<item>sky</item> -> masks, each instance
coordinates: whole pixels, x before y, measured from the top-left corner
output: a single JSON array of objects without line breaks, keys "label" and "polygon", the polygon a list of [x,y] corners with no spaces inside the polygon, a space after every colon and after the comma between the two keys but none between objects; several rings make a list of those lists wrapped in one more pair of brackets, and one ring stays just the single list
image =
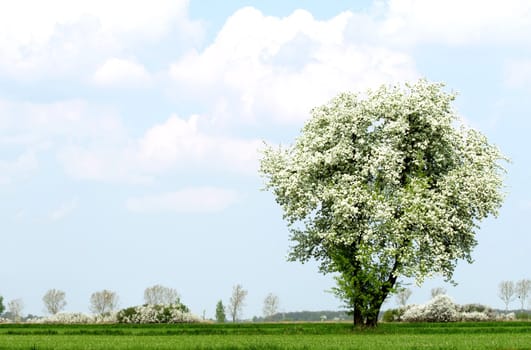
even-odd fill
[{"label": "sky", "polygon": [[[286,262],[290,245],[289,234],[280,209],[257,172],[262,143],[290,145],[308,118],[310,109],[323,104],[341,91],[356,91],[423,78],[446,83],[447,90],[460,93],[454,107],[469,125],[481,131],[510,158],[505,183],[506,200],[497,217],[482,222],[472,265],[460,261],[454,275],[457,287],[436,278],[419,287],[412,285],[411,303],[428,302],[431,288],[443,286],[457,303],[477,302],[504,309],[496,291],[499,281],[531,278],[529,220],[531,214],[530,161],[531,137],[531,3],[526,0],[479,0],[295,1],[137,0],[46,1],[22,0],[0,3],[0,293],[6,301],[21,298],[25,304],[23,314],[43,315],[42,295],[51,288],[64,290],[67,301],[66,312],[89,312],[89,295],[106,288],[117,292],[122,308],[142,304],[144,288],[157,284],[175,288],[193,313],[213,317],[218,299],[227,303],[235,283],[249,291],[242,317],[261,316],[264,297],[271,292],[279,296],[281,311],[341,310],[341,302],[328,292],[334,285],[333,277],[318,273],[316,263]],[[383,308],[395,306],[393,298]]]}]

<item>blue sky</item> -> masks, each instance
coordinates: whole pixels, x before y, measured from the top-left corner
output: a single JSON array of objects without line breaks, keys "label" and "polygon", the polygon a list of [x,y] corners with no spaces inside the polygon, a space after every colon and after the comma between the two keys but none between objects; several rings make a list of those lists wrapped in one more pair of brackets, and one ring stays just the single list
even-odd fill
[{"label": "blue sky", "polygon": [[426,302],[432,287],[443,286],[458,303],[478,302],[501,308],[505,305],[496,297],[498,282],[531,277],[529,254],[531,243],[527,221],[531,213],[530,167],[531,131],[531,5],[527,0],[487,1],[250,1],[51,1],[43,2],[27,0],[0,4],[0,197],[1,245],[0,294],[7,300],[23,298],[26,313],[43,314],[42,296],[50,287],[66,291],[68,311],[88,312],[90,293],[106,288],[117,292],[123,307],[141,304],[144,289],[157,283],[176,288],[193,312],[213,317],[217,300],[227,302],[233,285],[240,282],[249,292],[244,317],[260,316],[264,297],[271,291],[279,296],[282,311],[336,309],[342,304],[326,291],[334,285],[331,277],[318,274],[315,264],[288,263],[285,259],[290,243],[282,214],[271,194],[260,191],[263,184],[257,173],[258,149],[263,142],[291,144],[313,108],[339,93],[421,78],[445,82],[449,90],[460,92],[455,107],[469,124],[485,133],[513,162],[507,166],[507,198],[498,218],[483,222],[472,266],[461,262],[455,272],[456,288],[435,278],[414,291],[411,302]]}]

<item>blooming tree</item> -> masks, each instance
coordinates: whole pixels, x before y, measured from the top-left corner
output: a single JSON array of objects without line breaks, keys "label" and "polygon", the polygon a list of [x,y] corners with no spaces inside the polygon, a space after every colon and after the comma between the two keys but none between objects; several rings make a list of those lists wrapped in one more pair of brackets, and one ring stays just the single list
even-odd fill
[{"label": "blooming tree", "polygon": [[49,314],[54,315],[63,310],[67,303],[65,299],[65,292],[60,290],[54,289],[49,289],[45,294],[42,299],[46,310]]},{"label": "blooming tree", "polygon": [[352,311],[355,325],[375,326],[383,300],[396,288],[398,276],[413,277],[419,283],[431,275],[440,274],[450,281],[458,259],[472,261],[471,252],[477,243],[475,235],[480,220],[495,214],[502,203],[502,176],[504,171],[499,163],[506,158],[479,132],[460,124],[451,104],[456,95],[443,92],[443,85],[422,80],[412,85],[380,88],[365,94],[342,93],[327,104],[312,110],[312,114],[293,146],[287,148],[266,146],[261,161],[260,170],[266,181],[266,189],[271,190],[282,208],[291,232],[292,245],[289,259],[305,262],[313,258],[321,263],[320,268],[323,273],[336,273],[336,293]]}]

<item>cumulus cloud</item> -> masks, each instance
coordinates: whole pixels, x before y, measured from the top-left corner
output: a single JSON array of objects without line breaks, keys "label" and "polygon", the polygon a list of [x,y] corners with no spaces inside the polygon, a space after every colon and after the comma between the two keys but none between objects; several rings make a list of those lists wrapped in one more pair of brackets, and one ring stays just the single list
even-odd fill
[{"label": "cumulus cloud", "polygon": [[209,213],[222,211],[236,202],[240,196],[234,190],[212,187],[194,187],[190,188],[186,188],[173,192],[145,196],[141,197],[129,198],[126,203],[126,207],[131,211],[144,213],[157,212],[197,213]]},{"label": "cumulus cloud", "polygon": [[258,149],[262,142],[255,139],[246,139],[217,135],[209,132],[200,127],[199,116],[193,116],[187,119],[182,119],[175,115],[163,123],[151,127],[139,138],[130,140],[126,143],[111,147],[70,147],[62,152],[59,157],[69,175],[78,178],[105,181],[126,181],[134,183],[148,183],[156,176],[170,171],[192,172],[200,169],[212,171],[220,171],[239,174],[256,174],[258,159]]},{"label": "cumulus cloud", "polygon": [[68,74],[78,74],[83,71],[79,67],[88,68],[101,62],[102,58],[113,56],[121,52],[159,39],[176,27],[183,37],[198,38],[202,30],[201,25],[187,18],[188,0],[124,1],[84,0],[72,2],[57,0],[43,2],[38,0],[21,0],[0,5],[0,69],[0,73],[17,78],[35,79],[40,76]]},{"label": "cumulus cloud", "polygon": [[149,73],[146,70],[144,66],[136,62],[128,60],[116,58],[111,58],[98,68],[93,77],[93,80],[96,84],[104,86],[115,86],[126,87],[148,85],[151,80]]},{"label": "cumulus cloud", "polygon": [[347,41],[344,33],[353,14],[346,11],[327,21],[315,20],[308,11],[298,10],[286,18],[268,17],[250,6],[236,12],[228,19],[212,44],[200,52],[192,51],[171,65],[169,73],[175,83],[179,96],[208,102],[218,114],[253,121],[260,117],[272,119],[278,122],[299,122],[307,117],[310,109],[317,104],[325,102],[340,91],[366,88],[389,82],[408,80],[417,77],[413,61],[407,54],[382,47],[363,45]]}]

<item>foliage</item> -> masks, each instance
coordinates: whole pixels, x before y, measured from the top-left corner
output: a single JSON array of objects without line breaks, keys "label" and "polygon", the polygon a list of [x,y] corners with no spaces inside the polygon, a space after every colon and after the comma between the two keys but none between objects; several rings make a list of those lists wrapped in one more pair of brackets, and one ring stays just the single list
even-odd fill
[{"label": "foliage", "polygon": [[221,300],[220,299],[216,305],[216,309],[215,313],[216,321],[219,323],[224,323],[226,320],[225,308]]},{"label": "foliage", "polygon": [[144,300],[145,304],[150,304],[154,305],[159,304],[168,305],[176,303],[180,305],[180,297],[177,290],[157,284],[151,287],[146,288],[144,292]]},{"label": "foliage", "polygon": [[45,294],[42,299],[46,310],[48,313],[53,315],[63,310],[67,303],[65,299],[65,292],[60,290],[54,289],[49,289]]},{"label": "foliage", "polygon": [[312,115],[293,146],[286,148],[265,147],[259,170],[266,181],[266,188],[272,191],[283,210],[291,232],[292,245],[289,259],[304,262],[313,259],[319,261],[322,273],[338,273],[336,293],[354,313],[354,324],[375,325],[381,304],[394,289],[398,276],[413,277],[419,284],[428,276],[439,274],[450,280],[458,260],[463,259],[472,262],[471,252],[477,243],[475,233],[480,221],[490,215],[496,215],[503,199],[501,190],[503,169],[498,163],[505,158],[482,134],[463,125],[456,127],[460,120],[450,105],[456,96],[443,92],[443,84],[433,84],[422,80],[415,84],[398,87],[385,87],[363,94],[342,93],[326,105],[313,109]]},{"label": "foliage", "polygon": [[4,304],[3,303],[3,296],[0,295],[0,315],[4,312],[5,308]]},{"label": "foliage", "polygon": [[383,314],[382,319],[385,322],[397,322],[402,321],[402,319],[403,315],[408,308],[404,307],[399,307],[401,308],[390,309],[386,310]]},{"label": "foliage", "polygon": [[174,304],[147,304],[140,306],[127,308],[119,311],[116,316],[117,322],[122,323],[144,324],[155,323],[183,323],[200,322],[200,319],[196,316],[190,313],[188,307],[181,303],[176,303]]},{"label": "foliage", "polygon": [[273,315],[277,313],[279,306],[279,297],[273,294],[274,293],[269,293],[264,300],[263,311],[263,315],[265,319],[271,319]]},{"label": "foliage", "polygon": [[98,292],[93,293],[90,298],[90,310],[94,313],[100,315],[105,315],[110,313],[116,309],[118,305],[118,296],[115,292],[107,290],[103,290]]},{"label": "foliage", "polygon": [[248,293],[240,284],[236,284],[233,288],[232,294],[229,303],[228,308],[228,312],[232,319],[232,322],[236,322],[240,316],[244,305],[245,299]]}]

